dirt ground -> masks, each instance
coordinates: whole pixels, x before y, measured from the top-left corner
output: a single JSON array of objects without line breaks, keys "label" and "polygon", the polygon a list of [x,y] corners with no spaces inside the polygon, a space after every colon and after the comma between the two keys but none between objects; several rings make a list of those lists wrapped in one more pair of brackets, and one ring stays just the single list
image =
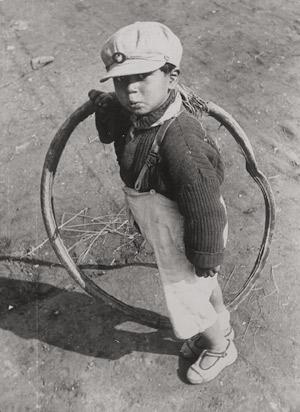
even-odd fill
[{"label": "dirt ground", "polygon": [[[300,181],[300,6],[299,0],[230,0],[226,1],[145,0],[0,0],[1,26],[1,79],[0,220],[0,294],[0,412],[7,412],[71,412],[134,411],[295,412],[300,412],[300,305],[299,301],[300,227],[299,223]],[[181,39],[184,47],[182,82],[196,91],[203,99],[215,102],[233,115],[246,132],[253,146],[259,166],[271,183],[277,203],[277,221],[271,252],[263,273],[251,295],[231,314],[240,358],[211,383],[200,386],[189,385],[184,377],[189,364],[178,356],[180,345],[168,330],[156,330],[131,321],[127,316],[86,295],[61,266],[48,243],[30,255],[46,238],[40,210],[39,191],[41,171],[48,146],[62,122],[86,100],[89,89],[100,87],[98,80],[104,72],[99,53],[102,43],[115,29],[138,20],[157,20],[170,26]],[[87,206],[89,216],[99,216],[118,212],[123,206],[121,186],[112,148],[104,147],[98,142],[92,117],[75,132],[63,155],[55,185],[55,203],[58,218],[74,216]],[[224,196],[229,209],[230,233],[228,249],[221,278],[227,302],[236,293],[253,266],[263,231],[264,207],[261,193],[245,170],[243,158],[231,136],[204,119],[223,152],[226,169]],[[166,313],[155,269],[142,267],[126,268],[111,276],[96,269],[86,272],[121,300],[161,313]],[[139,255],[133,255],[123,246],[118,254],[112,240],[107,246],[101,240],[88,257],[86,263],[112,263],[130,259],[141,263],[152,259],[151,251],[146,249]],[[37,70],[31,69],[30,58],[49,55],[54,57],[53,62]],[[112,85],[109,81],[102,89],[111,91]],[[79,238],[65,237],[67,243]]]}]

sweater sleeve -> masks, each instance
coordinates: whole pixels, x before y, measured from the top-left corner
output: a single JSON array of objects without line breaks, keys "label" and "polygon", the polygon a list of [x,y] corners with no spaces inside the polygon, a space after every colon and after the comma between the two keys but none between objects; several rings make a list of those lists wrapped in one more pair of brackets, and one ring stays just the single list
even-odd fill
[{"label": "sweater sleeve", "polygon": [[223,172],[220,156],[216,149],[204,141],[204,137],[195,124],[184,128],[178,123],[171,129],[165,141],[163,153],[172,187],[173,192],[178,203],[178,208],[184,219],[184,234],[185,252],[188,259],[197,269],[209,269],[221,264],[223,260],[224,248],[223,232],[227,221],[225,209],[221,202],[221,181],[220,176]]},{"label": "sweater sleeve", "polygon": [[185,218],[184,239],[186,256],[191,263],[196,267],[200,269],[209,269],[221,264],[223,260],[224,246],[223,233],[226,222],[226,217],[225,210],[220,201],[220,188],[217,179],[212,179],[201,176],[195,181],[182,186],[177,198],[179,210]]}]

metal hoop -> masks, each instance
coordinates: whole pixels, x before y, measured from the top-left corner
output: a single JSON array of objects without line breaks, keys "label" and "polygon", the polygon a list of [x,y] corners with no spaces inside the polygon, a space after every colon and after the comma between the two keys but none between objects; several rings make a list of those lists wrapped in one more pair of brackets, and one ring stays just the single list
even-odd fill
[{"label": "metal hoop", "polygon": [[[137,322],[156,328],[171,328],[170,319],[151,311],[134,307],[126,304],[103,290],[90,279],[75,263],[69,254],[60,235],[54,212],[53,190],[54,180],[58,165],[65,146],[74,130],[81,122],[94,113],[94,105],[89,101],[81,106],[67,118],[54,137],[47,152],[44,163],[41,182],[41,206],[45,227],[52,246],[58,258],[73,279],[90,295],[121,311]],[[273,193],[266,177],[258,170],[251,145],[245,133],[234,119],[226,112],[218,106],[212,103],[206,103],[206,112],[220,122],[229,131],[241,148],[246,161],[246,169],[259,186],[264,196],[266,213],[264,234],[258,255],[253,268],[243,287],[227,306],[229,310],[236,309],[241,302],[249,295],[265,264],[268,256],[275,224],[275,205]]]}]

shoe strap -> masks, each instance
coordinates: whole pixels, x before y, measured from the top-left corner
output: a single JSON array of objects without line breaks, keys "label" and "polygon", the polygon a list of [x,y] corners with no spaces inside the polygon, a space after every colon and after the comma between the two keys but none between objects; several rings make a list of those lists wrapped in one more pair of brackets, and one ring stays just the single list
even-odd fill
[{"label": "shoe strap", "polygon": [[201,358],[200,361],[201,363],[201,359],[205,356],[207,356],[223,358],[227,355],[227,351],[230,345],[230,340],[228,340],[228,343],[226,349],[222,352],[216,352],[205,349],[201,354],[200,357]]},{"label": "shoe strap", "polygon": [[227,328],[225,332],[224,330],[224,336],[225,338],[230,335],[233,329],[231,325],[230,325],[228,329]]}]

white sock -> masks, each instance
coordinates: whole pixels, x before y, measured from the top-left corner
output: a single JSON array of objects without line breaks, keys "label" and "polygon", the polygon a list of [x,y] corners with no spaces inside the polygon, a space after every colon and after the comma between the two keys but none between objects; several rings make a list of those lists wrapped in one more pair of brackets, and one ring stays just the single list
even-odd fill
[{"label": "white sock", "polygon": [[231,328],[230,323],[230,312],[225,308],[222,312],[218,313],[218,318],[221,330],[225,332],[226,331],[227,331]]}]

